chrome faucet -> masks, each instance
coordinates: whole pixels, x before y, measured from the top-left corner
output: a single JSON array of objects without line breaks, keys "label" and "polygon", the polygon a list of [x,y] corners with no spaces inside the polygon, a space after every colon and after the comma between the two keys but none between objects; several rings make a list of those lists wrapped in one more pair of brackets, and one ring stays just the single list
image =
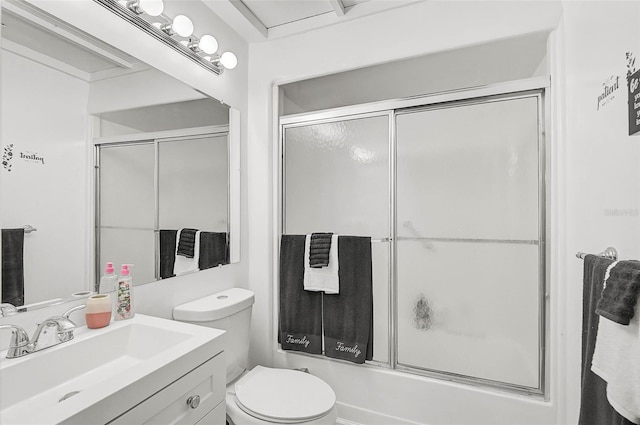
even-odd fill
[{"label": "chrome faucet", "polygon": [[0,325],[0,329],[12,329],[12,335],[6,357],[9,359],[23,356],[29,353],[28,349],[29,343],[29,337],[25,330],[21,327],[16,325],[6,324],[8,325]]},{"label": "chrome faucet", "polygon": [[12,329],[12,335],[7,355],[7,359],[19,357],[35,352],[72,340],[74,336],[73,330],[78,326],[69,318],[70,314],[87,306],[85,305],[80,305],[72,308],[60,316],[53,316],[39,323],[33,336],[30,341],[27,333],[21,327],[14,325],[0,325],[0,329]]}]

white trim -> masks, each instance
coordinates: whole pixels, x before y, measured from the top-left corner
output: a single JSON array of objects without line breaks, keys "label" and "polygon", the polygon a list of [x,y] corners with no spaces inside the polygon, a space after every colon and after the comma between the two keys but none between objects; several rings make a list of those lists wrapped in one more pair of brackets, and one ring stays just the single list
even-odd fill
[{"label": "white trim", "polygon": [[241,188],[242,184],[241,179],[241,154],[240,150],[241,142],[241,122],[240,112],[230,107],[229,112],[228,141],[228,163],[229,181],[228,230],[230,237],[230,242],[229,263],[239,262],[241,257]]},{"label": "white trim", "polygon": [[166,139],[199,136],[211,134],[225,133],[229,131],[229,125],[221,125],[219,126],[207,126],[165,131],[138,133],[100,138],[97,138],[93,140],[94,145],[99,145],[113,143],[121,143],[145,140]]},{"label": "white trim", "polygon": [[85,37],[75,29],[59,22],[53,22],[45,16],[44,17],[34,9],[30,9],[25,3],[16,4],[13,0],[6,0],[2,6],[9,11],[35,24],[40,27],[96,54],[118,66],[125,68],[132,68],[135,64],[116,54],[114,50],[104,46],[100,46]]},{"label": "white trim", "polygon": [[329,0],[329,2],[334,10],[336,15],[339,16],[344,16],[345,14],[345,7],[342,0]]},{"label": "white trim", "polygon": [[7,39],[2,39],[2,50],[9,52],[47,67],[86,82],[91,82],[91,74],[81,70],[68,64],[36,51]]},{"label": "white trim", "polygon": [[201,0],[202,2],[240,35],[247,43],[266,41],[268,34],[268,30],[260,20],[239,0]]},{"label": "white trim", "polygon": [[357,105],[329,109],[313,112],[285,115],[280,118],[280,124],[285,125],[300,121],[302,117],[307,122],[342,117],[346,115],[356,115],[391,109],[400,109],[431,104],[474,98],[546,88],[550,87],[550,77],[539,77],[476,87],[466,88],[400,99],[395,99],[373,102]]},{"label": "white trim", "polygon": [[269,28],[268,35],[269,40],[291,36],[296,34],[305,33],[313,30],[359,18],[412,4],[424,0],[396,0],[392,1],[367,1],[345,8],[345,14],[341,16],[332,11]]},{"label": "white trim", "polygon": [[391,424],[398,425],[425,425],[425,424],[408,420],[359,407],[349,404],[340,402],[336,402],[338,412],[338,416],[337,424],[346,425],[387,425]]}]

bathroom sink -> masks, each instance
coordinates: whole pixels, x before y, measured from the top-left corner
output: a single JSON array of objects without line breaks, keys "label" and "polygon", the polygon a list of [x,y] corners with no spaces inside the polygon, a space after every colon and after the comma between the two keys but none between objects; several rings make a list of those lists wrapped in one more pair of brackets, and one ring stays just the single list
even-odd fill
[{"label": "bathroom sink", "polygon": [[132,319],[113,323],[101,329],[76,328],[74,340],[15,359],[5,359],[6,352],[0,352],[0,424],[107,423],[121,413],[133,407],[222,351],[222,331],[138,314]]}]

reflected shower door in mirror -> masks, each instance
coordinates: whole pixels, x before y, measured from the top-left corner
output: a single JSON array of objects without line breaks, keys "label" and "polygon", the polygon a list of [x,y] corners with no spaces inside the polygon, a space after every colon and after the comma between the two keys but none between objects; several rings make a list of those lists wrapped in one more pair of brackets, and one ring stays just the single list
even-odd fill
[{"label": "reflected shower door in mirror", "polygon": [[229,204],[228,127],[220,126],[180,130],[156,134],[155,139],[147,139],[145,134],[136,135],[142,140],[130,141],[128,136],[121,136],[122,142],[97,143],[98,177],[97,197],[98,201],[97,238],[98,264],[134,264],[136,279],[135,284],[145,283],[186,273],[229,264]]},{"label": "reflected shower door in mirror", "polygon": [[[96,249],[96,208],[94,172],[94,140],[133,135],[132,141],[139,141],[142,133],[152,142],[163,132],[190,129],[190,136],[199,127],[228,127],[232,143],[225,147],[228,153],[209,162],[209,183],[224,186],[226,195],[216,195],[216,205],[210,200],[196,211],[203,216],[210,215],[210,223],[182,223],[174,219],[185,210],[177,185],[167,206],[155,205],[154,162],[148,163],[144,152],[127,155],[118,166],[131,172],[123,183],[127,189],[114,194],[119,216],[100,215],[102,219],[122,219],[118,226],[151,230],[131,230],[126,235],[118,234],[124,230],[114,228],[99,237],[110,242],[122,258],[112,260],[137,263],[133,273],[135,283],[153,281],[158,271],[144,272],[144,263],[156,264],[159,223],[154,222],[154,209],[164,209],[170,230],[182,226],[229,233],[219,227],[223,221],[232,229],[230,245],[232,263],[239,261],[239,147],[238,140],[239,112],[204,94],[211,88],[191,86],[72,26],[24,1],[2,0],[1,61],[1,122],[2,164],[0,168],[0,228],[14,231],[17,241],[4,244],[3,258],[16,265],[11,273],[3,273],[3,282],[2,299],[30,307],[70,299],[72,294],[95,289],[96,277],[104,267]],[[187,166],[189,173],[184,193],[193,194],[195,181],[205,180]],[[163,167],[173,174],[180,158],[167,147],[168,164]],[[157,64],[171,60],[175,53],[167,48],[167,58],[157,58]],[[32,225],[37,231],[21,234],[16,230]],[[164,187],[173,182],[173,175],[166,174]],[[204,148],[194,141],[190,153]],[[126,252],[135,248],[136,260]],[[151,166],[151,181],[145,176]],[[184,74],[193,71],[186,65]]]}]

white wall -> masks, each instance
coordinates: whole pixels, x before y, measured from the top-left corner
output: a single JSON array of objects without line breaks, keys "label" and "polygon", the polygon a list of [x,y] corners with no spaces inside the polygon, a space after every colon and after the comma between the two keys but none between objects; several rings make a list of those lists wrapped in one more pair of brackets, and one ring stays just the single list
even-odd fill
[{"label": "white wall", "polygon": [[[24,255],[25,271],[25,304],[61,297],[69,297],[74,292],[84,289],[84,284],[90,277],[89,256],[86,249],[90,228],[88,199],[90,165],[86,141],[88,133],[88,118],[86,114],[89,87],[88,83],[8,51],[2,49],[2,109],[1,138],[3,146],[14,145],[10,171],[2,167],[1,208],[2,228],[16,228],[29,224],[39,230],[25,235]],[[26,160],[20,157],[21,152],[26,155],[34,154],[43,160]]]},{"label": "white wall", "polygon": [[[640,5],[636,2],[567,2],[562,3],[538,2],[426,2],[395,10],[384,18],[375,16],[293,37],[251,46],[249,154],[250,179],[250,283],[257,296],[252,344],[253,362],[307,367],[329,381],[337,391],[342,418],[367,418],[368,423],[391,421],[389,417],[365,414],[369,410],[423,423],[575,423],[579,404],[579,383],[581,323],[582,262],[574,258],[577,250],[596,252],[615,244],[623,258],[640,258],[640,218],[637,210],[640,203],[640,136],[627,137],[626,88],[621,87],[615,98],[597,112],[597,99],[603,89],[602,85],[611,75],[626,75],[624,52],[633,51],[637,58],[640,51]],[[274,211],[274,135],[273,84],[303,79],[407,57],[553,27],[561,5],[565,12],[551,40],[553,84],[550,115],[554,132],[549,135],[551,144],[548,182],[551,195],[550,298],[550,401],[536,401],[370,368],[365,368],[278,352],[275,343],[273,257],[263,255],[274,250],[274,214],[265,217],[264,211]]]},{"label": "white wall", "polygon": [[[565,197],[559,196],[558,202],[565,204],[566,215],[558,218],[558,224],[567,229],[564,250],[559,252],[553,267],[566,268],[566,276],[558,282],[566,291],[566,299],[560,301],[566,321],[566,328],[560,338],[566,338],[566,387],[564,391],[568,396],[565,423],[576,423],[579,402],[575,395],[579,391],[580,371],[582,291],[582,262],[574,258],[577,251],[598,253],[608,246],[616,246],[622,259],[640,259],[640,245],[640,135],[628,136],[626,68],[625,52],[633,52],[637,59],[640,54],[640,3],[623,1],[573,2],[569,1],[564,4],[564,73],[561,97],[564,116],[557,117],[563,121],[564,134],[562,135],[557,180],[564,183]],[[598,97],[603,91],[603,85],[610,76],[620,76],[620,86],[608,104],[597,108]]]},{"label": "white wall", "polygon": [[[250,288],[256,292],[251,353],[253,362],[295,367],[307,367],[330,383],[336,391],[339,403],[339,416],[363,423],[400,423],[404,421],[446,424],[513,423],[556,424],[557,404],[555,397],[548,403],[525,397],[518,397],[370,367],[356,366],[298,355],[279,352],[276,345],[274,300],[273,253],[277,231],[273,196],[276,189],[274,172],[276,136],[273,85],[342,71],[395,60],[555,28],[560,15],[560,3],[554,2],[430,2],[411,5],[391,11],[383,16],[376,15],[291,37],[250,46],[249,103],[249,182]],[[556,393],[554,376],[551,390],[554,397]],[[555,333],[558,325],[554,322],[552,326]],[[555,364],[557,351],[551,360]]]}]

